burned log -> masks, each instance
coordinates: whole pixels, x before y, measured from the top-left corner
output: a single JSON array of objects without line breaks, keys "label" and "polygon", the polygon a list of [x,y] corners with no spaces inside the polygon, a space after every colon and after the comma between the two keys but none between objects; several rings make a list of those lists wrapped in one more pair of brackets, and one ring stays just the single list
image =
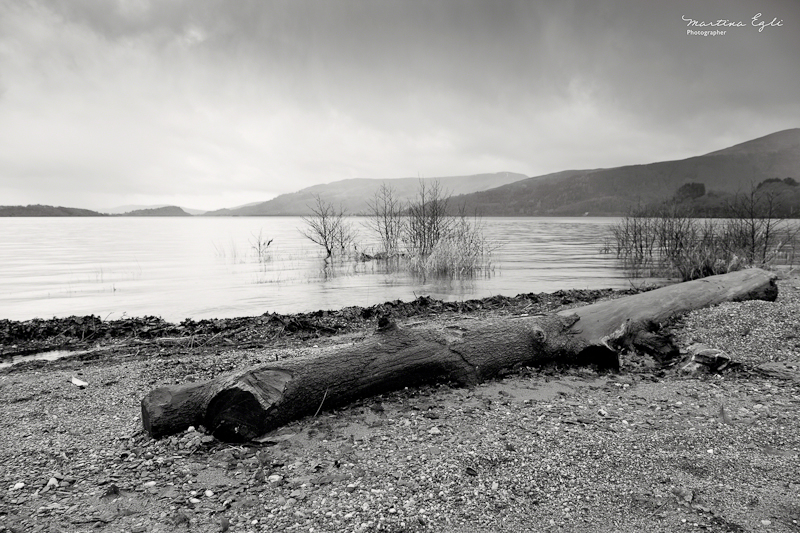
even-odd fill
[{"label": "burned log", "polygon": [[385,324],[361,342],[331,347],[317,357],[290,359],[231,373],[205,382],[156,388],[142,399],[142,421],[145,429],[154,439],[178,432],[192,425],[203,425],[221,440],[233,442],[251,440],[292,420],[317,412],[322,408],[341,406],[363,397],[438,381],[448,381],[466,385],[488,380],[515,366],[557,363],[616,367],[620,350],[641,340],[648,326],[692,310],[724,302],[751,299],[775,300],[777,293],[774,275],[757,268],[673,285],[647,292],[545,315],[484,320],[462,320],[452,325],[399,328],[393,323]]}]

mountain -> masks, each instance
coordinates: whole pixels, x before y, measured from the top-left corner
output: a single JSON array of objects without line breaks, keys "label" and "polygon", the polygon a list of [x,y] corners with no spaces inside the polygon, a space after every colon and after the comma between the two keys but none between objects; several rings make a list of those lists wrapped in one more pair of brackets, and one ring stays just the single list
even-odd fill
[{"label": "mountain", "polygon": [[135,210],[116,216],[192,216],[181,208],[176,206],[165,206],[163,207]]},{"label": "mountain", "polygon": [[[119,215],[120,214],[127,214],[136,211],[156,209],[166,207],[174,207],[167,204],[159,204],[157,205],[128,205],[118,206],[113,208],[100,210],[103,213]],[[205,213],[205,210],[192,209],[184,207],[180,207],[186,214],[195,215]]]},{"label": "mountain", "polygon": [[9,217],[13,216],[24,217],[45,217],[78,216],[100,217],[109,216],[192,216],[179,207],[173,206],[167,206],[156,208],[135,210],[116,215],[109,215],[94,211],[84,209],[64,207],[57,207],[45,205],[30,205],[26,206],[0,206],[0,217]]},{"label": "mountain", "polygon": [[[368,209],[368,203],[384,182],[391,186],[397,199],[404,201],[416,197],[420,178],[381,179],[351,179],[313,186],[293,193],[284,194],[268,201],[241,207],[208,212],[204,215],[253,216],[262,215],[309,215],[311,211],[308,206],[313,204],[315,195],[319,195],[324,200],[335,205],[338,209],[340,204],[349,214],[365,213]],[[439,178],[422,178],[428,185],[435,180],[439,182],[444,192],[454,195],[466,194],[526,179],[525,175],[507,172]]]},{"label": "mountain", "polygon": [[687,159],[605,169],[567,171],[530,178],[487,190],[459,196],[452,199],[451,205],[466,205],[468,212],[476,211],[486,216],[558,215],[571,216],[587,214],[600,215],[623,214],[636,205],[662,201],[672,197],[681,186],[688,183],[702,183],[709,195],[743,192],[769,178],[792,178],[800,176],[800,127],[778,132],[724,149]]},{"label": "mountain", "polygon": [[84,209],[55,206],[42,205],[17,206],[0,206],[0,217],[55,217],[78,216],[106,216],[101,213]]}]

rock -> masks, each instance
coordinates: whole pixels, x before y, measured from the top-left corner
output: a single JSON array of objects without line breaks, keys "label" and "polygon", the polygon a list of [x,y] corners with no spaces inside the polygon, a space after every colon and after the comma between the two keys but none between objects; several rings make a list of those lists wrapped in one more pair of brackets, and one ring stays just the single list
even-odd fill
[{"label": "rock", "polygon": [[688,503],[692,501],[694,497],[694,494],[692,490],[687,489],[683,487],[677,487],[672,490],[672,492],[677,498],[679,503],[685,502]]},{"label": "rock", "polygon": [[765,445],[762,449],[765,454],[770,455],[786,457],[790,457],[796,454],[795,452],[787,450],[783,450],[773,447],[769,445]]},{"label": "rock", "polygon": [[176,526],[179,525],[184,524],[188,526],[190,522],[190,520],[188,516],[184,513],[181,511],[176,512],[176,513],[173,518],[173,522]]},{"label": "rock", "polygon": [[112,483],[113,484],[109,484],[101,498],[112,498],[120,495],[120,490],[117,485]]},{"label": "rock", "polygon": [[165,488],[161,494],[161,498],[171,500],[175,500],[181,498],[181,492],[176,486],[172,485]]},{"label": "rock", "polygon": [[763,375],[780,379],[800,382],[800,366],[784,362],[766,362],[756,366],[756,371]]},{"label": "rock", "polygon": [[687,374],[697,374],[707,372],[721,372],[726,369],[737,364],[733,362],[728,354],[721,350],[715,349],[703,344],[695,344],[690,346],[687,350],[688,355],[681,364],[680,371]]},{"label": "rock", "polygon": [[441,433],[441,431],[438,427],[434,426],[427,432],[431,435],[440,435]]},{"label": "rock", "polygon": [[15,491],[20,490],[25,487],[25,483],[23,482],[18,482],[9,489],[9,491]]},{"label": "rock", "polygon": [[71,379],[71,383],[78,387],[82,389],[86,388],[88,385],[88,383],[77,378],[73,376]]},{"label": "rock", "polygon": [[731,418],[727,412],[724,407],[724,405],[721,405],[720,408],[718,415],[718,419],[721,423],[728,424],[732,424],[733,422]]}]

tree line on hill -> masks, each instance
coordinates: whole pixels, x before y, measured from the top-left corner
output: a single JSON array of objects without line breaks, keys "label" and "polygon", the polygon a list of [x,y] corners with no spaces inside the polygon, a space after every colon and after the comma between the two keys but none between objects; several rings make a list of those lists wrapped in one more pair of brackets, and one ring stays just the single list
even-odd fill
[{"label": "tree line on hill", "polygon": [[800,184],[793,177],[782,178],[769,178],[751,186],[749,190],[733,193],[706,189],[705,184],[701,182],[690,182],[679,187],[673,197],[665,201],[649,203],[646,207],[655,208],[667,204],[674,204],[680,207],[685,215],[697,218],[724,218],[735,217],[742,210],[741,205],[745,200],[751,205],[755,215],[782,218],[800,218]]}]

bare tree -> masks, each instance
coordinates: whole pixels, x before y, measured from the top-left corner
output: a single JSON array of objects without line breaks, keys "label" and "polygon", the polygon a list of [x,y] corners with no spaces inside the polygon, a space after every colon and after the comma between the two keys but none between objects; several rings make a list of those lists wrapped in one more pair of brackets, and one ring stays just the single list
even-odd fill
[{"label": "bare tree", "polygon": [[337,210],[329,203],[324,201],[319,195],[314,195],[315,204],[308,206],[314,215],[302,218],[308,227],[300,232],[308,239],[324,248],[326,252],[326,259],[331,257],[335,253],[344,252],[354,239],[354,233],[346,218],[346,214],[342,207]]},{"label": "bare tree", "polygon": [[368,204],[369,219],[364,224],[379,236],[383,253],[388,258],[399,255],[399,242],[403,229],[403,223],[402,208],[393,188],[384,182]]},{"label": "bare tree", "polygon": [[449,196],[443,191],[439,182],[435,180],[429,185],[420,178],[417,199],[408,206],[408,226],[406,230],[406,239],[408,247],[416,254],[423,258],[429,256],[438,242],[447,235],[452,221],[447,215]]},{"label": "bare tree", "polygon": [[776,245],[776,235],[785,224],[785,220],[776,216],[777,211],[776,194],[770,191],[759,190],[757,186],[751,184],[750,192],[746,193],[737,193],[733,201],[728,204],[729,222],[729,231],[736,236],[739,248],[745,251],[747,262],[752,265],[764,265],[768,263]]}]

